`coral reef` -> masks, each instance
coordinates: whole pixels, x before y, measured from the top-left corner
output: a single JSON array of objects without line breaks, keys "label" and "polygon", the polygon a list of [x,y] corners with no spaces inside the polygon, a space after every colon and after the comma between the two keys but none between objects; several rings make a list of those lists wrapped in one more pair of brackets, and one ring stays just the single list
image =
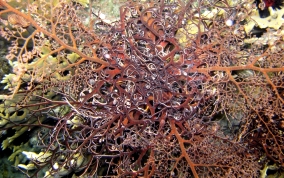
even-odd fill
[{"label": "coral reef", "polygon": [[[5,76],[2,81],[8,94],[0,96],[0,124],[3,140],[2,149],[14,149],[14,153],[8,158],[25,174],[30,177],[97,176],[134,177],[251,177],[265,176],[270,168],[280,172],[284,165],[283,147],[284,113],[284,55],[282,51],[284,47],[282,25],[269,30],[278,30],[277,34],[271,31],[273,38],[267,33],[261,38],[256,38],[252,28],[256,25],[254,16],[257,11],[254,1],[198,1],[194,0],[182,1],[146,1],[140,2],[130,1],[120,7],[120,16],[118,20],[108,20],[95,7],[94,2],[63,0],[41,0],[30,2],[0,0],[1,35],[11,43],[7,57],[13,68],[13,72]],[[27,141],[19,141],[22,136],[28,133],[30,137]],[[276,9],[277,13],[282,13],[281,9]],[[255,42],[262,40],[266,43]]]}]

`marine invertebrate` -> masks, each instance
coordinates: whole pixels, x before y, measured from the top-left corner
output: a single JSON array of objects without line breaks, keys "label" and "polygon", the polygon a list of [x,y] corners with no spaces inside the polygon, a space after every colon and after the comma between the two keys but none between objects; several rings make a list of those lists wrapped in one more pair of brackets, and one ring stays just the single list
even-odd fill
[{"label": "marine invertebrate", "polygon": [[15,25],[19,25],[23,27],[27,27],[29,26],[29,22],[27,20],[20,16],[15,14],[10,14],[12,15],[8,15],[8,22],[11,24]]},{"label": "marine invertebrate", "polygon": [[[246,43],[245,24],[251,12],[249,2],[215,1],[192,1],[184,2],[150,1],[146,3],[130,2],[120,8],[120,20],[112,24],[106,24],[93,12],[91,2],[89,6],[89,13],[82,13],[86,7],[79,3],[68,1],[59,2],[42,0],[26,4],[20,2],[12,5],[4,1],[0,1],[4,10],[0,11],[2,24],[1,35],[12,41],[8,58],[14,61],[14,74],[7,75],[3,81],[11,91],[11,95],[1,95],[1,130],[17,129],[16,135],[4,141],[4,147],[11,147],[17,134],[25,132],[34,127],[39,138],[35,144],[40,147],[39,153],[23,151],[30,161],[26,166],[22,164],[17,165],[29,176],[61,176],[69,174],[84,176],[102,176],[139,177],[258,177],[261,164],[257,161],[266,154],[263,164],[268,159],[279,165],[283,164],[283,140],[281,122],[283,107],[283,55],[280,51],[283,47],[282,35],[277,36],[273,45],[259,46]],[[9,22],[5,18],[4,14],[14,14],[22,17],[29,23],[28,27]],[[228,26],[227,19],[231,19],[235,22]],[[90,20],[89,24],[83,23],[87,16]]]},{"label": "marine invertebrate", "polygon": [[270,15],[271,15],[269,11],[269,7],[272,7],[270,8],[277,10],[275,9],[280,9],[282,8],[284,4],[283,0],[256,0],[256,5],[258,8],[259,13],[261,18],[265,18],[269,16]]}]

